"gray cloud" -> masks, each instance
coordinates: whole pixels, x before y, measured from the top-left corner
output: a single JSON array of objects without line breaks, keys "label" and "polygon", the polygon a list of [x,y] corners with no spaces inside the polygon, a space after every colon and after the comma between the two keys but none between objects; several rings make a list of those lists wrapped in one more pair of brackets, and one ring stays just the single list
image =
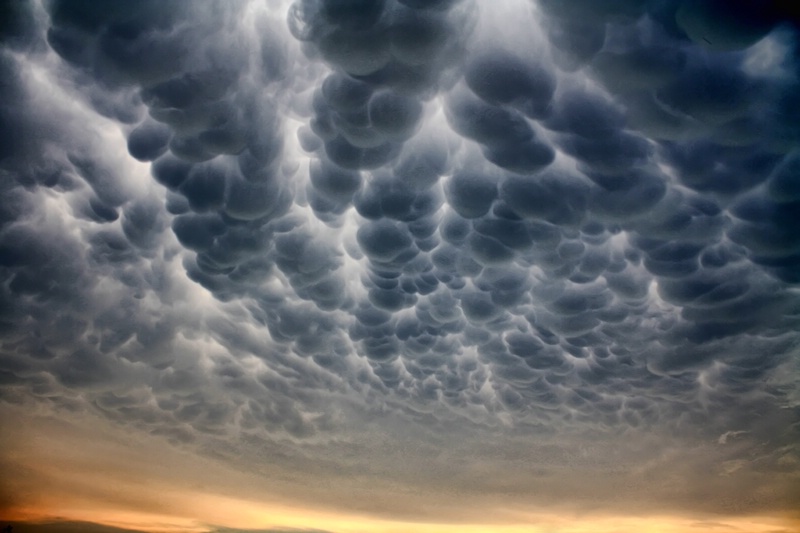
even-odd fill
[{"label": "gray cloud", "polygon": [[[736,456],[703,454],[710,469],[744,456],[753,477],[797,462],[797,377],[800,190],[797,184],[798,23],[776,3],[755,11],[751,2],[736,2],[722,14],[720,2],[519,2],[495,9],[474,1],[297,1],[284,11],[267,2],[139,2],[136,7],[68,1],[12,3],[2,29],[0,261],[0,398],[98,415],[195,450],[224,440],[250,454],[249,442],[270,442],[307,468],[341,453],[341,443],[371,438],[399,420],[427,447],[438,427],[482,464],[494,461],[479,445],[486,433],[504,450],[565,434],[564,450],[578,450],[596,435],[606,443],[597,458],[618,445],[634,450],[647,433],[673,436],[663,447],[631,454],[641,467],[661,473],[669,448],[737,440]],[[386,457],[366,454],[361,466],[403,477]],[[564,489],[580,475],[571,458],[556,457],[551,467],[567,471]],[[734,491],[720,490],[697,509],[720,510]],[[752,512],[780,507],[788,496],[751,500]],[[674,493],[655,492],[671,510],[689,505]],[[797,468],[787,466],[777,491],[784,491]]]}]

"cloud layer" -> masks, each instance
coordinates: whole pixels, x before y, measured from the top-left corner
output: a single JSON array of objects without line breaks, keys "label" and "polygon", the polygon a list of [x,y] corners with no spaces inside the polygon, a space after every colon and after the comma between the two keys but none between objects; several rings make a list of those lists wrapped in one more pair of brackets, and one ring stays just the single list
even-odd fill
[{"label": "cloud layer", "polygon": [[[475,460],[453,484],[488,494],[582,503],[607,482],[675,473],[645,497],[634,487],[623,487],[609,505],[714,511],[752,513],[789,510],[797,477],[800,244],[800,69],[798,23],[779,2],[657,1],[517,1],[498,4],[465,0],[242,1],[105,3],[54,0],[10,3],[3,9],[0,100],[0,393],[4,401],[55,412],[90,412],[131,431],[163,437],[176,446],[204,454],[211,448],[228,462],[257,463],[260,446],[284,457],[287,465],[333,478],[364,469],[364,482],[385,477],[405,486],[441,487],[422,452],[439,450],[435,464],[448,464],[447,447]],[[711,495],[701,503],[679,492],[681,484],[699,483]],[[598,481],[578,481],[594,467]],[[621,460],[630,461],[625,474],[614,471]],[[695,465],[712,476],[703,483]]]}]

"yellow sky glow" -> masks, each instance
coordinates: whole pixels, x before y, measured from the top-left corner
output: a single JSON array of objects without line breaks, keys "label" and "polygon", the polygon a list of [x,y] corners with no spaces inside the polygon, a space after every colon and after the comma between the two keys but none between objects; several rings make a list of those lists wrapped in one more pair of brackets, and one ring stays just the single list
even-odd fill
[{"label": "yellow sky glow", "polygon": [[[566,512],[521,512],[519,508],[500,509],[494,506],[476,515],[475,509],[465,509],[464,523],[445,518],[441,524],[334,510],[309,502],[288,502],[278,490],[266,491],[245,473],[231,470],[212,461],[177,450],[156,439],[127,440],[102,423],[92,419],[54,420],[49,417],[28,417],[13,434],[7,433],[1,438],[3,464],[11,467],[3,480],[5,493],[11,495],[10,505],[3,509],[4,519],[35,522],[56,519],[90,522],[157,533],[200,533],[213,530],[215,526],[242,529],[296,528],[300,530],[313,529],[343,533],[688,533],[712,531],[716,533],[772,533],[796,531],[800,522],[773,517],[701,517],[604,514]],[[0,414],[6,420],[14,419],[15,409],[6,407]],[[486,520],[475,520],[482,513]]]},{"label": "yellow sky glow", "polygon": [[206,494],[187,494],[186,498],[193,502],[191,518],[172,515],[163,515],[108,509],[69,508],[62,505],[39,509],[38,513],[30,508],[12,519],[31,521],[44,521],[56,516],[60,519],[93,522],[118,527],[136,529],[153,533],[202,533],[213,529],[212,524],[239,529],[317,529],[342,533],[613,533],[697,533],[711,531],[723,533],[745,532],[754,533],[794,532],[797,523],[768,517],[748,517],[693,519],[664,516],[627,517],[623,516],[582,516],[528,515],[518,524],[443,524],[381,520],[364,516],[328,513],[298,508],[282,508]]}]

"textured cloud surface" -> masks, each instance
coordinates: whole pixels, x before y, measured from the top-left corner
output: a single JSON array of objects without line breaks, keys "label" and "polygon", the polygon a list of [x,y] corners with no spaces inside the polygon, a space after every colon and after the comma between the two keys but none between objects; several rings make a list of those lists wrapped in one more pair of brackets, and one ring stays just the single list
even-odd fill
[{"label": "textured cloud surface", "polygon": [[0,401],[24,416],[82,417],[274,480],[259,490],[300,504],[412,520],[480,521],[497,509],[788,516],[800,497],[800,24],[780,2],[697,0],[542,0],[150,1],[14,0],[0,9]]}]

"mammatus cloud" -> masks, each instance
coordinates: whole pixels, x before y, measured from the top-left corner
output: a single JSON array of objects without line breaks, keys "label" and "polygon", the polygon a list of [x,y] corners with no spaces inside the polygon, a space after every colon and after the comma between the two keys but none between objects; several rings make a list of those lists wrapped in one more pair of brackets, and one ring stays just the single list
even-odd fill
[{"label": "mammatus cloud", "polygon": [[[257,473],[289,472],[271,490],[309,504],[388,517],[434,517],[419,501],[436,494],[444,521],[477,508],[553,507],[635,513],[788,515],[797,501],[800,226],[800,86],[798,22],[780,2],[660,1],[515,1],[495,4],[474,0],[116,2],[12,1],[3,6],[0,113],[0,398],[26,412],[83,416]],[[347,485],[351,497],[314,487],[304,497],[297,484],[310,478]],[[374,499],[358,499],[369,486]]]}]

